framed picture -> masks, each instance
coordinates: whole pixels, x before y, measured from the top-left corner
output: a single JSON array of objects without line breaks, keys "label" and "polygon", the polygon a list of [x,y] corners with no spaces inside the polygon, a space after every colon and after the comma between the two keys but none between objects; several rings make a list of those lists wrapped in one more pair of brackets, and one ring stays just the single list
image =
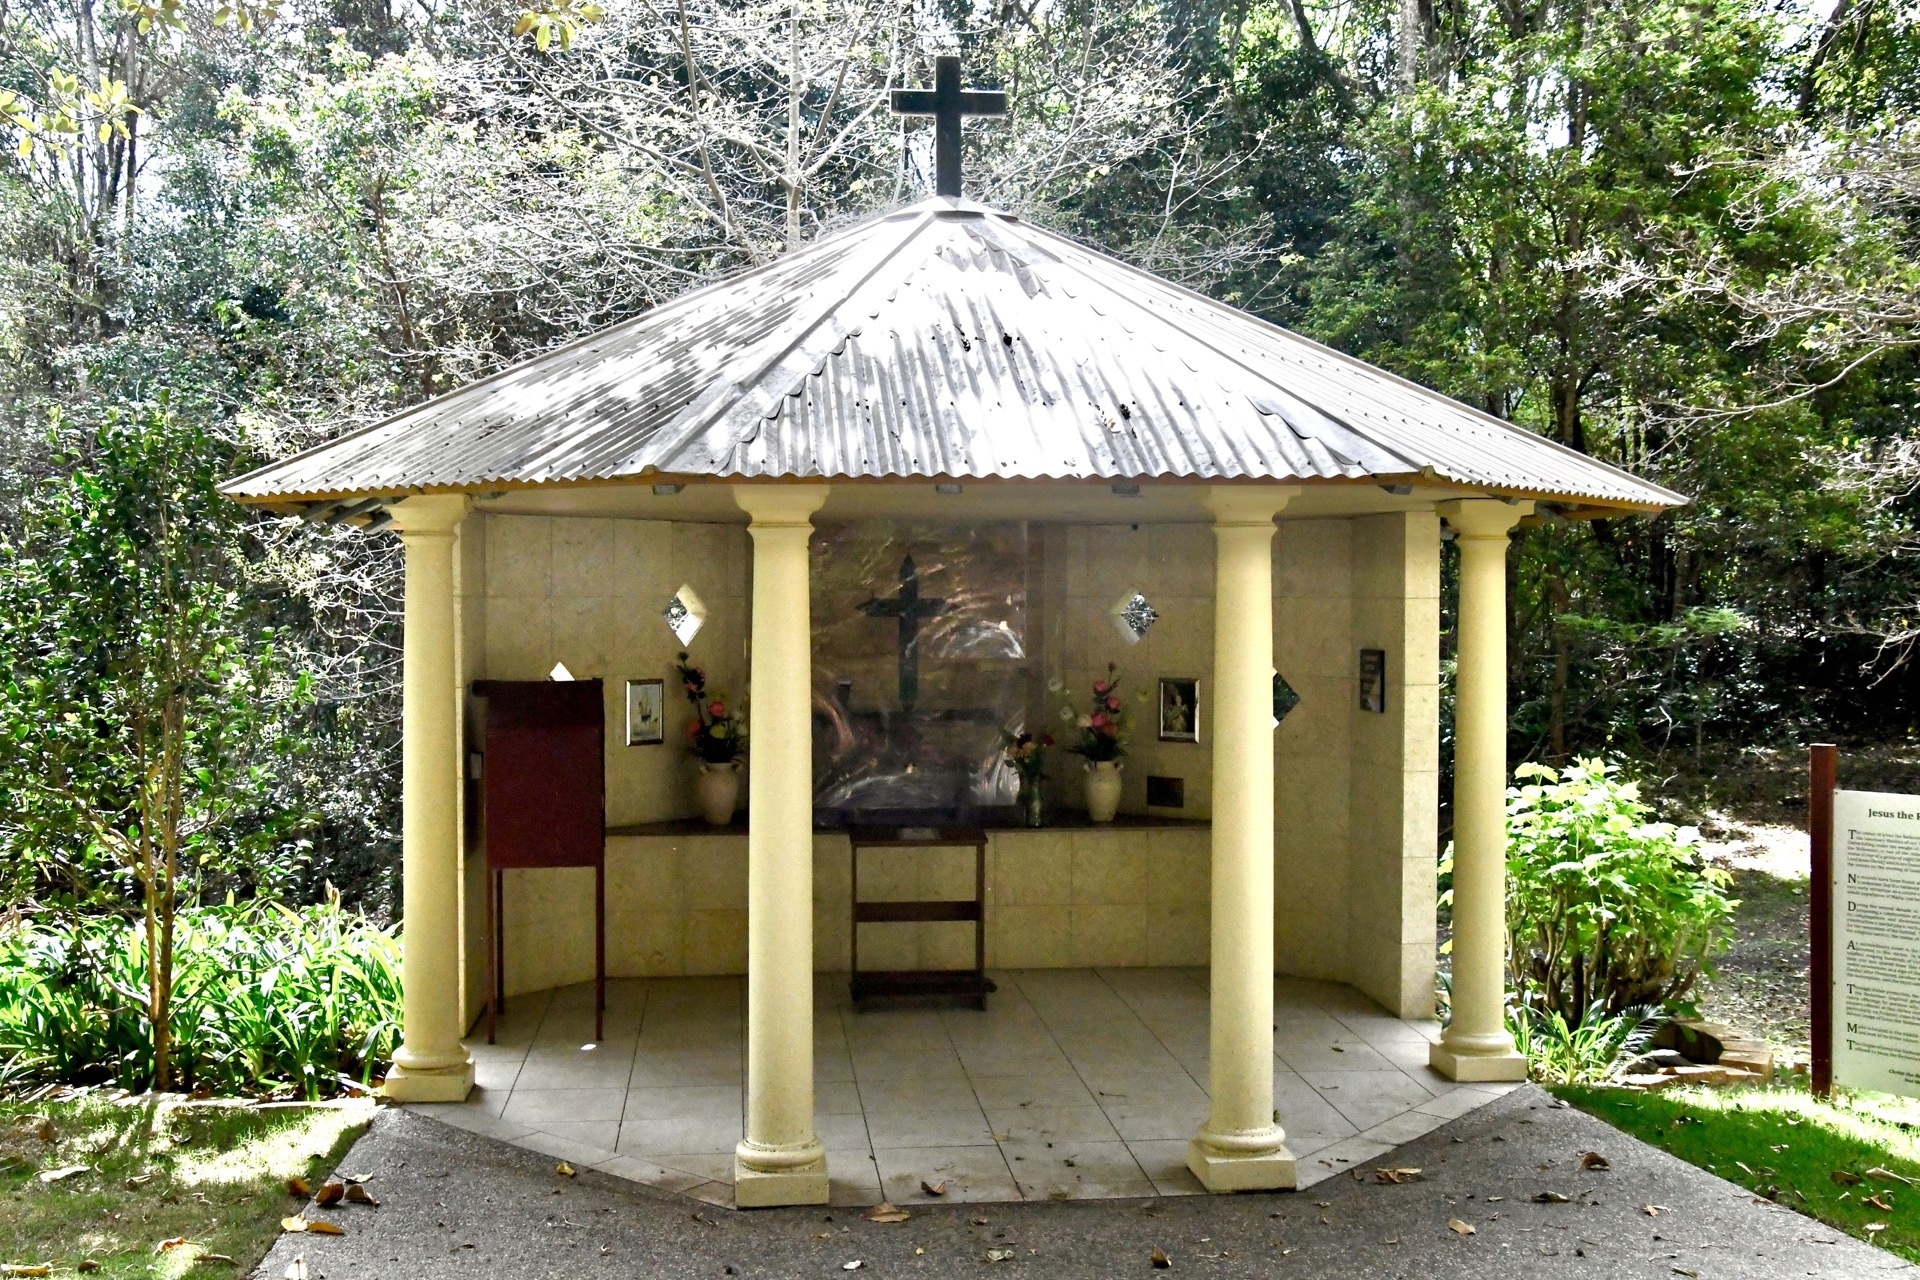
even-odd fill
[{"label": "framed picture", "polygon": [[1198,743],[1200,739],[1198,678],[1163,678],[1159,679],[1158,716],[1158,737],[1160,741]]},{"label": "framed picture", "polygon": [[628,746],[662,744],[665,738],[664,680],[659,678],[626,681],[626,741]]},{"label": "framed picture", "polygon": [[1386,710],[1386,654],[1384,650],[1363,648],[1359,652],[1359,706],[1362,711],[1383,714]]}]

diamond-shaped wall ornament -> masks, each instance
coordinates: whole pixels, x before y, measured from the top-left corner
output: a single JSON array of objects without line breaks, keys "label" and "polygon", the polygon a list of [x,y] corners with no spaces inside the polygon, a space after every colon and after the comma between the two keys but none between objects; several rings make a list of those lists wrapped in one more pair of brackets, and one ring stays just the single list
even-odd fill
[{"label": "diamond-shaped wall ornament", "polygon": [[1300,697],[1276,670],[1272,678],[1273,726],[1277,728],[1286,715],[1299,703]]},{"label": "diamond-shaped wall ornament", "polygon": [[691,586],[683,583],[665,606],[662,616],[681,646],[689,645],[707,621],[707,609]]},{"label": "diamond-shaped wall ornament", "polygon": [[1125,643],[1129,645],[1137,644],[1157,620],[1158,615],[1143,595],[1137,592],[1129,592],[1121,597],[1109,611],[1110,619]]}]

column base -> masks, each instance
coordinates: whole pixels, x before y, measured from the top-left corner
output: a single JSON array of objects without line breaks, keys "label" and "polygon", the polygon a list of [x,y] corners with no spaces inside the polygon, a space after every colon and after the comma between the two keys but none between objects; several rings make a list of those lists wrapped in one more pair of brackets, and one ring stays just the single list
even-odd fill
[{"label": "column base", "polygon": [[381,1089],[383,1095],[395,1101],[407,1103],[437,1103],[464,1102],[474,1085],[475,1071],[473,1063],[469,1061],[452,1067],[429,1070],[410,1070],[396,1064],[390,1070]]},{"label": "column base", "polygon": [[1208,1192],[1217,1194],[1250,1191],[1291,1190],[1297,1186],[1296,1158],[1283,1143],[1270,1151],[1250,1153],[1232,1153],[1220,1151],[1195,1138],[1188,1143],[1187,1166]]},{"label": "column base", "polygon": [[736,1156],[734,1175],[734,1198],[736,1208],[752,1208],[826,1204],[829,1200],[829,1180],[824,1156],[804,1165],[780,1170],[753,1169]]},{"label": "column base", "polygon": [[1524,1082],[1528,1077],[1528,1060],[1512,1047],[1491,1052],[1467,1052],[1448,1046],[1443,1040],[1430,1045],[1428,1065],[1453,1081],[1463,1083]]}]

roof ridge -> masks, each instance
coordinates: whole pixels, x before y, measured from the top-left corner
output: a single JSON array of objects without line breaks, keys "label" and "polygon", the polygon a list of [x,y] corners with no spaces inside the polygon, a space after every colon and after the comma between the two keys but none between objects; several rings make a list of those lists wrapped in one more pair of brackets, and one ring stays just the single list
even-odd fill
[{"label": "roof ridge", "polygon": [[905,220],[905,232],[873,252],[850,287],[831,294],[824,303],[740,355],[733,367],[746,364],[752,371],[742,378],[725,373],[707,393],[697,398],[654,437],[630,452],[624,466],[631,466],[641,452],[652,456],[655,470],[666,470],[664,463],[680,461],[680,455],[721,422],[755,388],[814,333],[848,306],[886,266],[893,262],[912,241],[940,219],[940,212],[923,200],[902,212],[917,212],[917,216]]}]

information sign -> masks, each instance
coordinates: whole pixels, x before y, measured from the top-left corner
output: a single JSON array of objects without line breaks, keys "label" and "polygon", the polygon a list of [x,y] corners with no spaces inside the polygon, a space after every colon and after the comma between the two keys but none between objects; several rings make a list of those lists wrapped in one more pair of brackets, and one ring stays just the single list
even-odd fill
[{"label": "information sign", "polygon": [[1833,1077],[1837,1084],[1920,1097],[1920,796],[1838,790],[1833,797],[1832,913]]}]

